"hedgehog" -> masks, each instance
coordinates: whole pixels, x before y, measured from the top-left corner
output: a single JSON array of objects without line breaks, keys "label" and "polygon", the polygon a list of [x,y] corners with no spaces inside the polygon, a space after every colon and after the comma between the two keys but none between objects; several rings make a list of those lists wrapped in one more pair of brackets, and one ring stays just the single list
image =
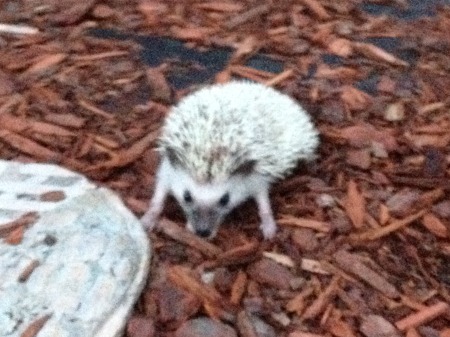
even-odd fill
[{"label": "hedgehog", "polygon": [[299,104],[287,95],[262,84],[244,81],[232,81],[227,83],[207,86],[183,98],[168,114],[164,122],[159,142],[160,163],[156,175],[154,193],[148,210],[140,220],[147,229],[152,229],[157,222],[164,205],[167,195],[172,194],[183,209],[187,221],[186,228],[203,238],[211,239],[215,236],[221,224],[228,213],[246,200],[252,197],[256,202],[260,221],[260,228],[265,239],[273,238],[277,228],[269,197],[270,186],[276,181],[292,173],[299,160],[312,160],[319,142],[319,135],[309,116]]}]

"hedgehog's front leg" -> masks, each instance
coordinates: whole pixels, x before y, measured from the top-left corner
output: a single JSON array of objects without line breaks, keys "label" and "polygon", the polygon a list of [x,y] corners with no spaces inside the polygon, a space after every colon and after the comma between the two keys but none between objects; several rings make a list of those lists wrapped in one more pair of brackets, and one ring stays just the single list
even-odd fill
[{"label": "hedgehog's front leg", "polygon": [[162,211],[164,204],[168,191],[165,186],[157,183],[155,187],[154,197],[151,199],[149,208],[146,212],[141,219],[141,222],[144,227],[150,230],[154,228]]},{"label": "hedgehog's front leg", "polygon": [[265,239],[269,239],[273,238],[276,232],[277,227],[272,211],[269,196],[269,192],[268,188],[258,192],[255,198],[258,208],[259,215],[261,220],[260,228],[262,232]]},{"label": "hedgehog's front leg", "polygon": [[168,182],[164,170],[163,165],[161,165],[157,174],[156,177],[155,187],[153,196],[150,202],[149,208],[140,220],[144,227],[150,230],[154,228],[163,209],[166,198],[169,192]]}]

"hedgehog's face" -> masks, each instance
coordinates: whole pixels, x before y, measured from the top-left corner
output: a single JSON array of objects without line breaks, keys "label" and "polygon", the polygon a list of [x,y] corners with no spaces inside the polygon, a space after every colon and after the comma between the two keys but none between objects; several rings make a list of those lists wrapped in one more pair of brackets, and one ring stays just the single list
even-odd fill
[{"label": "hedgehog's face", "polygon": [[228,184],[199,184],[189,178],[185,180],[179,179],[174,185],[172,191],[175,197],[183,209],[187,219],[187,228],[191,231],[202,237],[210,239],[215,236],[221,223],[222,223],[225,217],[234,207],[237,200]]},{"label": "hedgehog's face", "polygon": [[225,192],[219,197],[217,196],[211,199],[206,199],[204,194],[199,195],[190,191],[187,188],[183,193],[181,203],[187,218],[187,228],[198,235],[205,238],[213,238],[216,234],[220,225],[223,221],[224,217],[229,213],[230,209],[229,205],[230,201],[230,192]]},{"label": "hedgehog's face", "polygon": [[183,209],[187,219],[187,228],[191,231],[202,237],[210,239],[216,235],[220,225],[228,213],[251,195],[250,190],[247,185],[248,180],[241,176],[233,176],[225,181],[221,182],[207,183],[199,183],[190,177],[188,173],[181,169],[177,168],[171,180],[171,191]]}]

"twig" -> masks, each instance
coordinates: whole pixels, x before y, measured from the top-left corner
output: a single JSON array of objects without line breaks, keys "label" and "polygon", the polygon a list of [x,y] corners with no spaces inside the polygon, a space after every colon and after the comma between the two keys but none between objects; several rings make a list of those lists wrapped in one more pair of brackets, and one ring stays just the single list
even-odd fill
[{"label": "twig", "polygon": [[201,252],[205,255],[209,257],[215,257],[222,253],[222,250],[218,247],[202,239],[196,235],[179,226],[175,223],[167,219],[163,218],[160,222],[158,229],[171,238],[177,241],[185,244]]},{"label": "twig", "polygon": [[308,228],[321,232],[328,233],[331,229],[330,223],[310,219],[300,218],[295,217],[291,215],[283,215],[281,219],[277,220],[278,225],[294,226],[299,227]]},{"label": "twig", "polygon": [[339,288],[339,281],[341,280],[340,276],[335,275],[326,289],[322,292],[320,294],[314,302],[307,308],[302,316],[303,319],[313,319],[323,311],[330,300],[334,297],[337,292]]},{"label": "twig", "polygon": [[404,331],[410,328],[414,328],[432,320],[450,310],[449,304],[444,302],[439,302],[431,306],[425,308],[402,319],[396,322],[395,324],[400,331]]},{"label": "twig", "polygon": [[302,0],[302,1],[308,8],[312,12],[321,20],[327,20],[331,18],[331,17],[325,9],[318,1],[314,0]]},{"label": "twig", "polygon": [[294,75],[294,70],[292,69],[288,69],[279,74],[264,82],[268,86],[274,86],[285,80],[290,77]]},{"label": "twig", "polygon": [[98,108],[84,100],[80,99],[79,98],[78,103],[79,105],[87,110],[105,118],[109,120],[113,119],[114,117],[113,115]]},{"label": "twig", "polygon": [[27,35],[31,35],[39,33],[39,29],[30,26],[22,25],[1,24],[0,25],[0,31],[1,33],[22,34]]},{"label": "twig", "polygon": [[106,52],[102,53],[87,55],[73,56],[72,59],[74,61],[91,61],[115,57],[125,56],[129,54],[129,52],[125,51],[109,51],[111,52]]},{"label": "twig", "polygon": [[270,8],[270,6],[266,4],[264,4],[257,7],[252,8],[246,12],[243,13],[232,18],[232,19],[225,23],[225,27],[228,29],[232,29],[242,24],[268,12]]},{"label": "twig", "polygon": [[426,210],[422,210],[418,212],[401,220],[394,221],[390,224],[383,227],[370,230],[360,234],[355,234],[350,236],[352,240],[358,241],[371,240],[375,240],[385,236],[406,226],[418,219],[428,212]]}]

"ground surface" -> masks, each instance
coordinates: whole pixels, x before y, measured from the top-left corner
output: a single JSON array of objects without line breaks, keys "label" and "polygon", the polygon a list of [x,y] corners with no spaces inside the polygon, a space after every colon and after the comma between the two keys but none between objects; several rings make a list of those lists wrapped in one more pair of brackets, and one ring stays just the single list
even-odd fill
[{"label": "ground surface", "polygon": [[[211,67],[216,83],[236,76],[266,83],[294,96],[307,108],[321,132],[322,142],[316,162],[301,166],[293,176],[274,187],[272,198],[280,229],[274,241],[264,243],[257,228],[259,220],[252,202],[235,211],[214,241],[209,244],[190,235],[174,223],[183,224],[183,216],[173,201],[166,208],[163,229],[150,235],[154,247],[153,272],[128,326],[128,336],[168,336],[215,335],[312,337],[317,336],[450,336],[450,241],[450,131],[449,97],[450,85],[450,8],[428,2],[422,18],[404,1],[395,1],[389,6],[382,2],[315,0],[265,2],[241,1],[61,1],[6,1],[1,3],[0,23],[23,24],[39,29],[39,35],[0,34],[0,155],[2,159],[58,163],[115,190],[138,216],[144,212],[151,194],[157,155],[152,151],[162,119],[173,102],[207,79],[189,81],[190,87],[177,82],[174,75],[203,73],[204,67]],[[123,33],[151,34],[178,38],[194,49],[194,56],[175,48],[164,40],[93,38],[92,28],[112,28]],[[258,70],[247,65],[246,60],[257,53],[267,54],[285,66],[273,74],[263,61]],[[219,49],[227,51],[206,60],[195,53]],[[407,12],[408,20],[395,17]],[[146,54],[137,42],[145,42]]]}]

